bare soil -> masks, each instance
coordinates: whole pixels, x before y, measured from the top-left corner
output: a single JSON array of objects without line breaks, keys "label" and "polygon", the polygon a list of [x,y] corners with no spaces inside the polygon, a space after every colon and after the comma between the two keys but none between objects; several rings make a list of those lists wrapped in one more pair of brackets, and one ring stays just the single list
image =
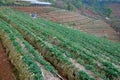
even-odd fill
[{"label": "bare soil", "polygon": [[7,57],[6,53],[5,52],[5,51],[2,46],[1,41],[0,42],[0,80],[16,80],[16,78],[13,72],[13,67],[8,58]]}]

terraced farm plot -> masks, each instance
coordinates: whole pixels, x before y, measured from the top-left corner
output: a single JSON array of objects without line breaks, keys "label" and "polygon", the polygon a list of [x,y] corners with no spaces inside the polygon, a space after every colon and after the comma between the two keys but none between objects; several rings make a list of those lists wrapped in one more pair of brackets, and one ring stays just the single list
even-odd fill
[{"label": "terraced farm plot", "polygon": [[95,35],[101,37],[109,39],[115,41],[120,41],[120,36],[119,38],[120,33],[117,33],[114,29],[110,27],[111,26],[103,21],[104,20],[98,19],[90,18],[79,14],[79,13],[67,11],[65,10],[61,10],[49,7],[41,7],[43,8],[36,7],[38,8],[34,7],[27,7],[27,10],[26,7],[19,7],[17,8],[13,7],[13,9],[22,11],[30,13],[33,12],[31,13],[36,13],[39,17],[44,18],[48,20],[54,21],[55,22],[60,23],[72,28],[77,29],[84,32]]},{"label": "terraced farm plot", "polygon": [[84,33],[80,31],[71,29],[59,24],[39,18],[34,19],[32,18],[28,15],[24,13],[12,10],[8,8],[3,8],[0,12],[0,32],[1,38],[4,42],[3,43],[5,47],[9,50],[10,50],[9,55],[9,57],[13,65],[15,66],[19,73],[19,76],[20,80],[119,80],[120,78],[120,49],[120,45],[118,42],[114,42]]},{"label": "terraced farm plot", "polygon": [[[64,11],[59,11],[57,12],[53,11],[51,12],[50,12],[45,15],[46,14],[41,14],[40,18],[41,17],[46,18],[46,19],[54,21],[60,23],[67,25],[75,29],[78,29],[85,32],[96,35],[97,36],[104,37],[104,36],[109,39],[112,40],[119,41],[120,39],[118,35],[119,35],[119,33],[115,33],[117,32],[109,26],[111,25],[109,25],[103,21],[102,20],[98,20],[91,18],[86,17],[78,14],[76,13]],[[49,18],[47,18],[43,16],[47,16]],[[58,13],[62,12],[61,13],[61,14]],[[90,27],[91,25],[92,27],[92,28]],[[91,28],[91,30],[88,29]],[[58,14],[60,15],[55,15]],[[109,35],[111,36],[108,36]]]}]

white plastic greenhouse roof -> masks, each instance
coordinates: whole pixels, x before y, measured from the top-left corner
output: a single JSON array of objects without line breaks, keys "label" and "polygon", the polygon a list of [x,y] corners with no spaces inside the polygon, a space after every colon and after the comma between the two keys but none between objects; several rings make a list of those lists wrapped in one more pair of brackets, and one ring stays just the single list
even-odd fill
[{"label": "white plastic greenhouse roof", "polygon": [[16,0],[19,1],[26,1],[30,2],[34,4],[44,4],[51,5],[51,3],[47,2],[41,2],[37,0]]}]

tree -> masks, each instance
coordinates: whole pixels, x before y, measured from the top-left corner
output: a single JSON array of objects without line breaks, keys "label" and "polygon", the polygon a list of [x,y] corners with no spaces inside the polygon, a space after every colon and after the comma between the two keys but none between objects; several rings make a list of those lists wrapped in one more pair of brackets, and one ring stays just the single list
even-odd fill
[{"label": "tree", "polygon": [[68,10],[74,11],[75,10],[76,10],[75,6],[73,4],[69,3],[68,4]]},{"label": "tree", "polygon": [[111,16],[112,12],[113,11],[109,8],[107,8],[106,10],[106,14],[109,18]]},{"label": "tree", "polygon": [[82,2],[81,1],[77,1],[73,0],[76,2],[72,5],[75,5],[76,8],[78,8],[82,7]]}]

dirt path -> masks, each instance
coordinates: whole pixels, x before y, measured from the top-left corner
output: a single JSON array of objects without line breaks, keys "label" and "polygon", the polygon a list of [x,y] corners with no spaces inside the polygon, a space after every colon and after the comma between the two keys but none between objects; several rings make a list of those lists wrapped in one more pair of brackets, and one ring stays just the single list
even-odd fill
[{"label": "dirt path", "polygon": [[0,43],[0,80],[16,80],[16,78],[12,71],[12,66],[9,61],[5,53],[5,52],[2,47],[1,40]]}]

